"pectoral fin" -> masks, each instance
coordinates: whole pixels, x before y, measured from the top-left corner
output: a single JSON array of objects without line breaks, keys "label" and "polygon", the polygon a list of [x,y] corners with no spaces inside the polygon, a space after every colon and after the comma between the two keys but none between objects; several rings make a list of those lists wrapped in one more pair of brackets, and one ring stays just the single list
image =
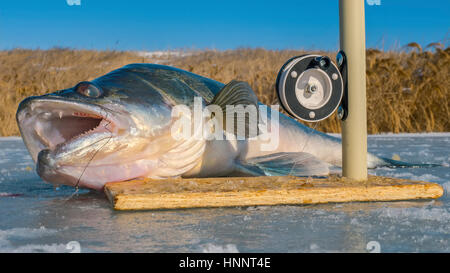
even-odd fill
[{"label": "pectoral fin", "polygon": [[304,177],[307,176],[325,176],[329,174],[329,165],[308,153],[300,152],[290,153],[276,153],[264,156],[256,157],[248,159],[243,162],[238,162],[238,170],[242,172],[246,172],[250,175],[282,176],[288,175]]}]

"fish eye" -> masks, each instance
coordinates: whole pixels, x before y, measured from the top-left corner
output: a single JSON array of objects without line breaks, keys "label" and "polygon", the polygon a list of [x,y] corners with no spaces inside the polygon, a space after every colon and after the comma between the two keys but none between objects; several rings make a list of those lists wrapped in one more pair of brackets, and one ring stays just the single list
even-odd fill
[{"label": "fish eye", "polygon": [[102,95],[102,91],[100,89],[90,82],[80,82],[75,88],[76,92],[87,97],[96,98],[100,97]]}]

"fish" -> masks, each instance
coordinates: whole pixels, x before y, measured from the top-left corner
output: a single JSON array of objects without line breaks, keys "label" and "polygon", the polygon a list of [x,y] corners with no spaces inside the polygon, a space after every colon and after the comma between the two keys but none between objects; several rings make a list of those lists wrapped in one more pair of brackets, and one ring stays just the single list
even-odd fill
[{"label": "fish", "polygon": [[[260,102],[248,83],[234,80],[226,84],[174,67],[156,64],[141,64],[137,63],[124,66],[91,81],[83,81],[72,87],[40,96],[28,97],[19,104],[16,117],[22,138],[36,166],[37,173],[43,180],[54,184],[102,190],[106,183],[145,178],[162,179],[176,177],[259,176],[266,175],[325,176],[336,167],[342,166],[342,148],[340,139],[308,127],[281,113],[276,105],[268,107]],[[418,165],[384,158],[368,153],[367,158],[368,167],[393,166],[413,167]],[[229,106],[245,106],[256,110],[256,121],[249,113],[237,118]],[[202,114],[196,126],[196,119],[183,112],[174,115],[177,110],[199,110]],[[186,137],[179,137],[173,132],[179,132],[186,126],[194,130]],[[203,126],[211,122],[216,126]],[[233,123],[227,119],[231,114]],[[256,126],[250,126],[251,119]]]}]

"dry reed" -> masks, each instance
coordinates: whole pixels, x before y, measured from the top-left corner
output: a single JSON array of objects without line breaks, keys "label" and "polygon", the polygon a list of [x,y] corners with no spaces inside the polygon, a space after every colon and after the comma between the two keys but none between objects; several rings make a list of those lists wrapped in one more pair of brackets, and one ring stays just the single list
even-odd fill
[{"label": "dry reed", "polygon": [[[17,49],[6,51],[0,51],[0,125],[0,136],[19,135],[15,119],[15,113],[19,102],[27,96],[38,95],[70,87],[83,80],[91,80],[123,65],[135,62],[154,62],[168,64],[226,83],[233,79],[244,80],[250,84],[262,102],[266,104],[278,104],[275,92],[275,78],[282,64],[290,57],[312,52],[287,50],[279,51],[260,49],[240,49],[224,51],[198,51],[181,57],[175,54],[159,56],[142,56],[132,52],[78,50],[62,49],[40,50],[30,50]],[[450,48],[443,49],[441,44],[432,44],[424,49],[416,43],[411,43],[402,51],[380,51],[372,48],[367,51],[367,87],[368,133],[395,132],[435,132],[450,131],[449,119],[450,97],[449,86]],[[317,129],[326,132],[340,132],[340,121],[334,116],[318,124]],[[334,53],[326,52],[315,52],[327,55],[334,59]]]}]

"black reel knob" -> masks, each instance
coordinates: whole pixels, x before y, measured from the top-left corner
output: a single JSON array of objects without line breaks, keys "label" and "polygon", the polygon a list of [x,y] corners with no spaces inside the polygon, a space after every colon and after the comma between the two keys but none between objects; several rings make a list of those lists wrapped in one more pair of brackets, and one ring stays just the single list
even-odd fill
[{"label": "black reel knob", "polygon": [[337,66],[327,56],[313,55],[303,55],[292,58],[285,63],[279,71],[276,84],[277,94],[283,108],[293,116],[301,120],[312,122],[317,122],[327,118],[333,114],[340,104],[344,93],[344,86],[341,74]]}]

